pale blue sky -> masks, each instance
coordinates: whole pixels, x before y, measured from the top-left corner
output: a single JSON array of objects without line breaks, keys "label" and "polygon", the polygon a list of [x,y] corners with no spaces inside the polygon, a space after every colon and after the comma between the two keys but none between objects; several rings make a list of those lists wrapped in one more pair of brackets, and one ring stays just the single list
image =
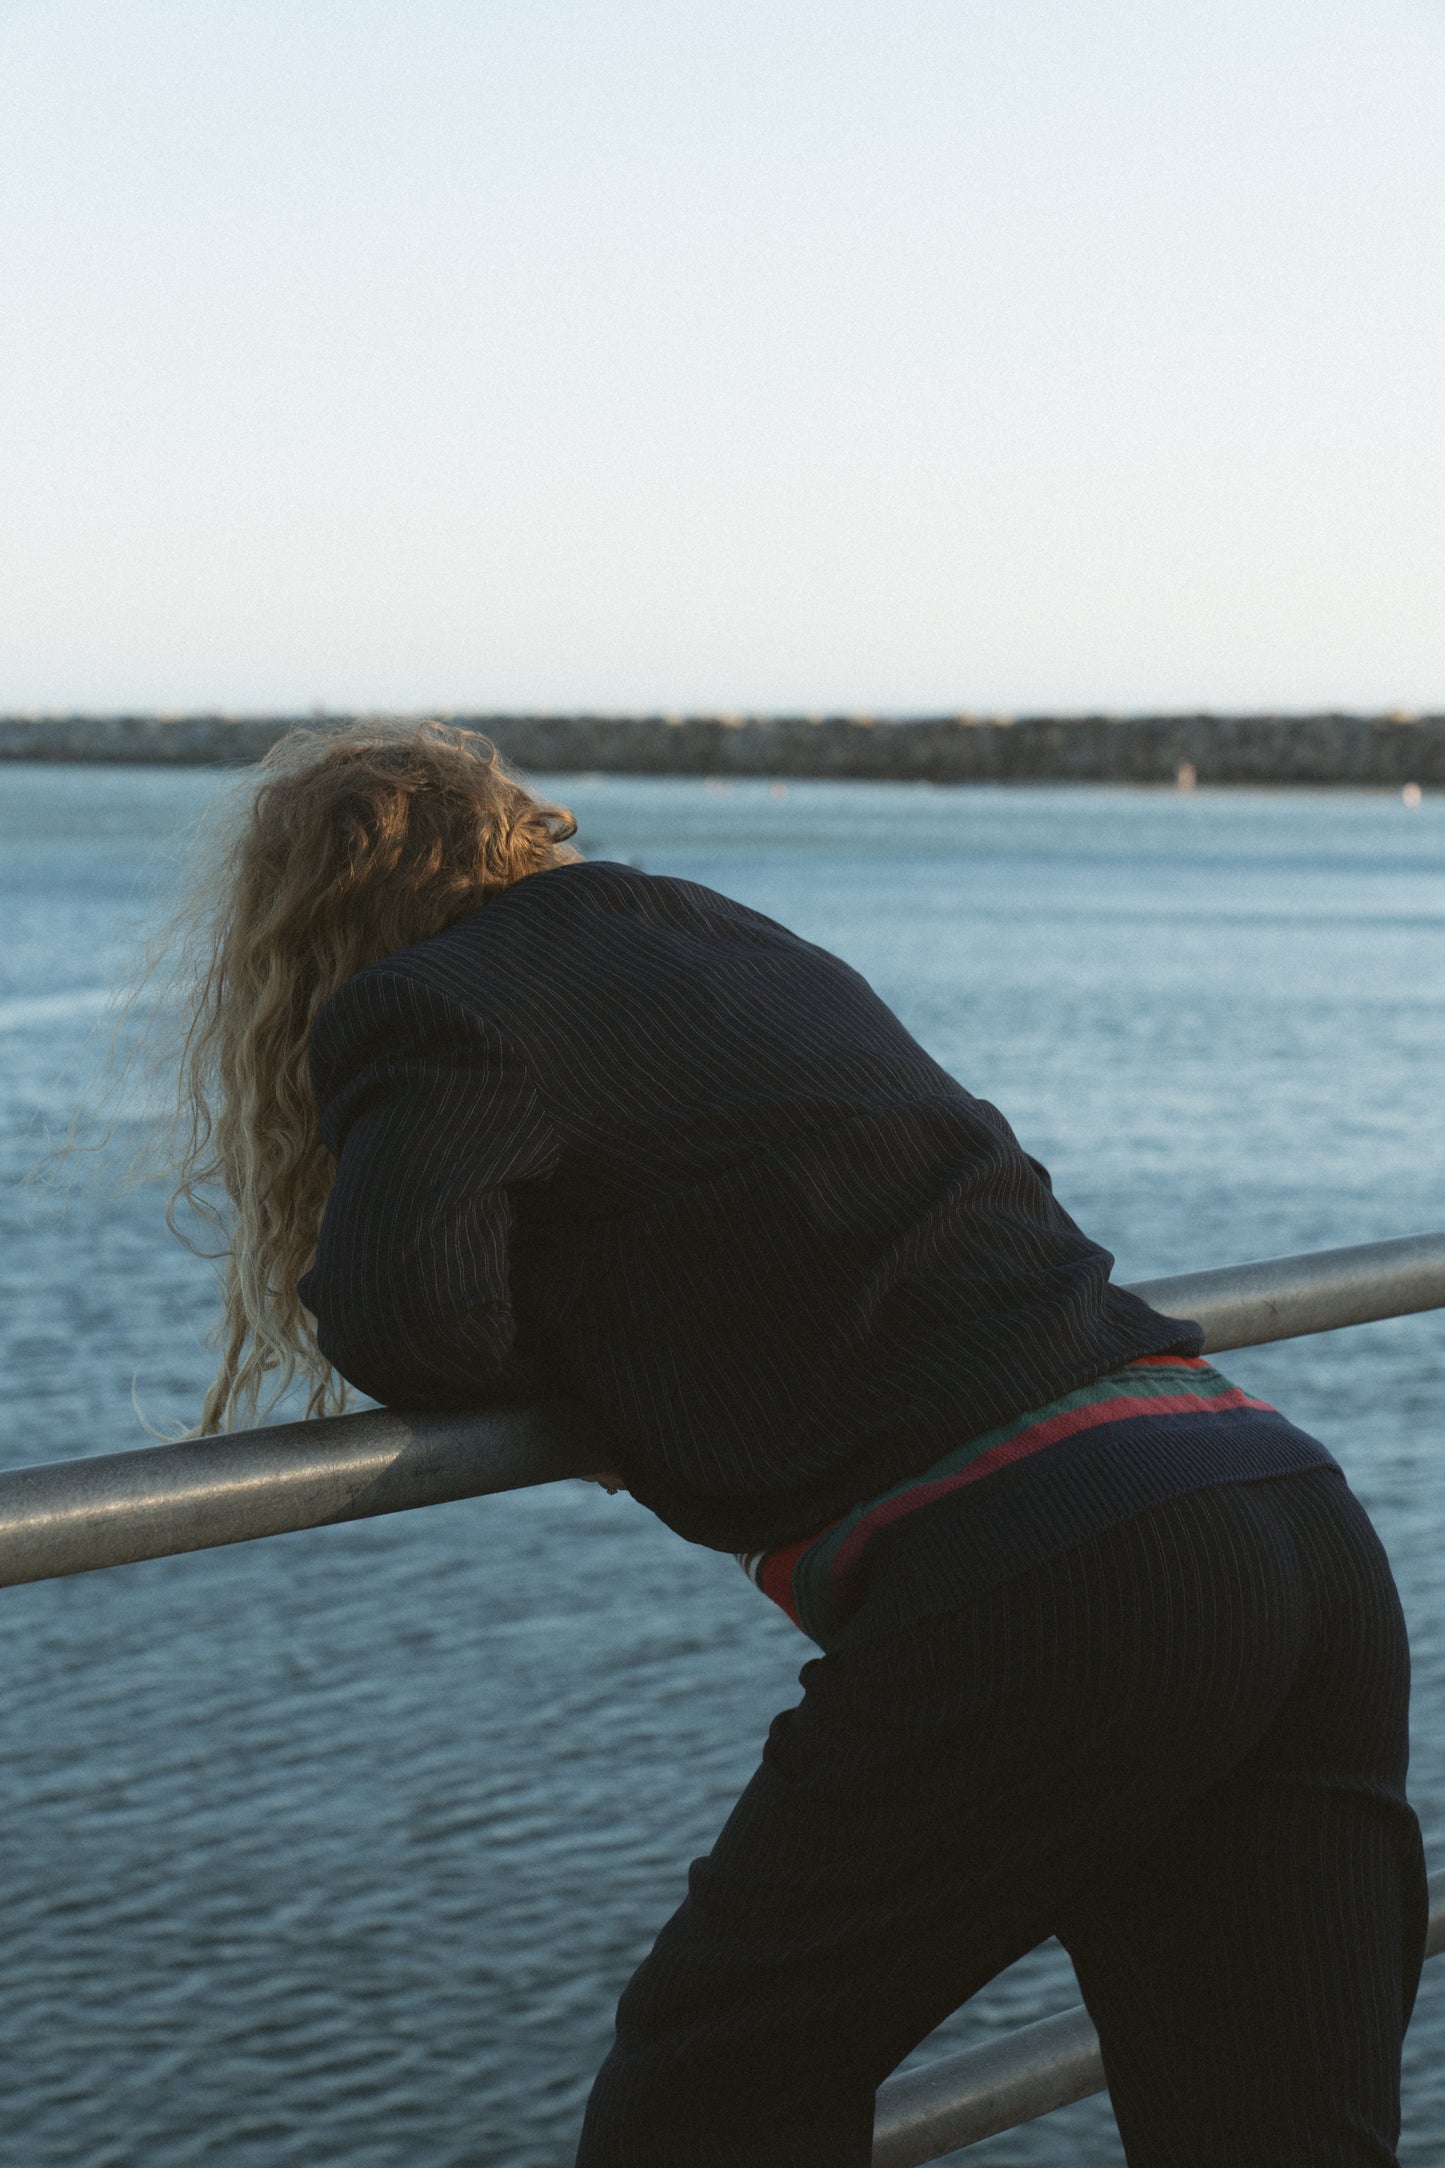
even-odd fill
[{"label": "pale blue sky", "polygon": [[1445,704],[1445,3],[1435,0],[541,0],[0,0],[0,708],[383,706],[938,710]]}]

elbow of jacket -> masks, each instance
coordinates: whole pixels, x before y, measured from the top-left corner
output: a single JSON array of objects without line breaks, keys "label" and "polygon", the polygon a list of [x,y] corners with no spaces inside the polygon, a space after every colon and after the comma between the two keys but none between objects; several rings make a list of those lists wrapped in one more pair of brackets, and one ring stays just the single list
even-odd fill
[{"label": "elbow of jacket", "polygon": [[343,1311],[324,1303],[315,1311],[317,1344],[326,1361],[355,1389],[384,1404],[437,1412],[472,1407],[525,1387],[526,1361],[512,1353],[511,1317],[473,1316],[448,1329],[431,1319],[412,1319],[363,1306]]},{"label": "elbow of jacket", "polygon": [[387,1352],[370,1336],[363,1331],[343,1329],[335,1319],[326,1319],[318,1314],[316,1335],[318,1347],[328,1363],[350,1386],[383,1404],[408,1400],[401,1366],[387,1359]]}]

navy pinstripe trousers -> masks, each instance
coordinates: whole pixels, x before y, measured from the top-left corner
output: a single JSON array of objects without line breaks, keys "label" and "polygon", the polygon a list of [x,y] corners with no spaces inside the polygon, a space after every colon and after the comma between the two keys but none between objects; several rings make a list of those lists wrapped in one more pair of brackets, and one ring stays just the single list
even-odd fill
[{"label": "navy pinstripe trousers", "polygon": [[[1155,1506],[955,1609],[873,1638],[864,1630],[804,1669],[805,1698],[773,1724],[760,1767],[620,2004],[616,2044],[597,2076],[577,2168],[868,2168],[875,2087],[915,2044],[997,1972],[1052,1933],[1067,1946],[1101,2038],[1114,2108],[1132,2168],[1390,2168],[1398,2131],[1399,2052],[1422,1957],[1426,1900],[1419,1832],[1406,1800],[1408,1654],[1398,1598],[1379,1540],[1337,1470],[1208,1488]],[[885,1572],[906,1571],[906,1546],[893,1547]]]}]

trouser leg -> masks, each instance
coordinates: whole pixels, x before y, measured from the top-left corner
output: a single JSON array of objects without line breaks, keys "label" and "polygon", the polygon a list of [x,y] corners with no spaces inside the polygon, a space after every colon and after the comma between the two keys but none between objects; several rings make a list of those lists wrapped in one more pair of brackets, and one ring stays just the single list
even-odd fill
[{"label": "trouser leg", "polygon": [[[1079,1923],[1086,1892],[1112,1888],[1270,1735],[1304,1666],[1315,1614],[1300,1553],[1280,1515],[1260,1514],[1250,1494],[1286,1485],[1220,1488],[1156,1507],[950,1614],[808,1665],[804,1701],[774,1725],[762,1765],[619,2006],[617,2039],[590,2101],[578,2168],[868,2168],[874,2088],[913,2045],[995,1973],[1064,1922]],[[1325,1834],[1287,1909],[1309,1908],[1318,1883],[1344,1871]],[[1096,1995],[1109,2002],[1103,1934],[1089,1949]],[[1145,2130],[1134,2145],[1137,2164],[1173,2162]],[[1286,1479],[1346,1495],[1336,1475]],[[1108,2024],[1116,2064],[1133,2020]]]},{"label": "trouser leg", "polygon": [[875,2088],[910,2048],[977,1986],[1047,1934],[1043,1896],[990,1904],[982,1882],[965,1929],[944,1956],[931,1946],[952,1847],[940,1844],[932,1775],[917,1744],[888,1739],[882,1710],[821,1663],[806,1667],[807,1697],[773,1725],[763,1762],[708,1856],[691,1869],[688,1896],[621,1997],[615,2045],[593,2086],[577,2168],[868,2168]]},{"label": "trouser leg", "polygon": [[1156,2168],[1391,2168],[1399,2129],[1399,2058],[1422,1958],[1427,1899],[1418,1827],[1404,1799],[1409,1658],[1398,1603],[1384,1554],[1357,1503],[1338,1486],[1256,1486],[1256,1511],[1275,1515],[1302,1558],[1303,1580],[1314,1596],[1304,1660],[1271,1727],[1234,1772],[1180,1814],[1160,1841],[1090,1892],[1058,1923],[1101,2035],[1113,2103],[1131,2165]]}]

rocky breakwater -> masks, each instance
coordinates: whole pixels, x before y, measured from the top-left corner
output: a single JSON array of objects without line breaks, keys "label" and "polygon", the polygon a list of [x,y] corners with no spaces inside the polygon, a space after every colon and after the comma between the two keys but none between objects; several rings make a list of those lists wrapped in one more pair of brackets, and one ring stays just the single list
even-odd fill
[{"label": "rocky breakwater", "polygon": [[[949,783],[1031,781],[1156,784],[1323,785],[1445,787],[1445,715],[1320,713],[1311,715],[953,716],[881,720],[859,715],[806,717],[517,715],[454,713],[444,719],[485,733],[522,770],[700,776],[821,777]],[[196,715],[0,716],[0,759],[236,766],[256,761],[289,727],[340,727],[350,716],[246,717]]]}]

